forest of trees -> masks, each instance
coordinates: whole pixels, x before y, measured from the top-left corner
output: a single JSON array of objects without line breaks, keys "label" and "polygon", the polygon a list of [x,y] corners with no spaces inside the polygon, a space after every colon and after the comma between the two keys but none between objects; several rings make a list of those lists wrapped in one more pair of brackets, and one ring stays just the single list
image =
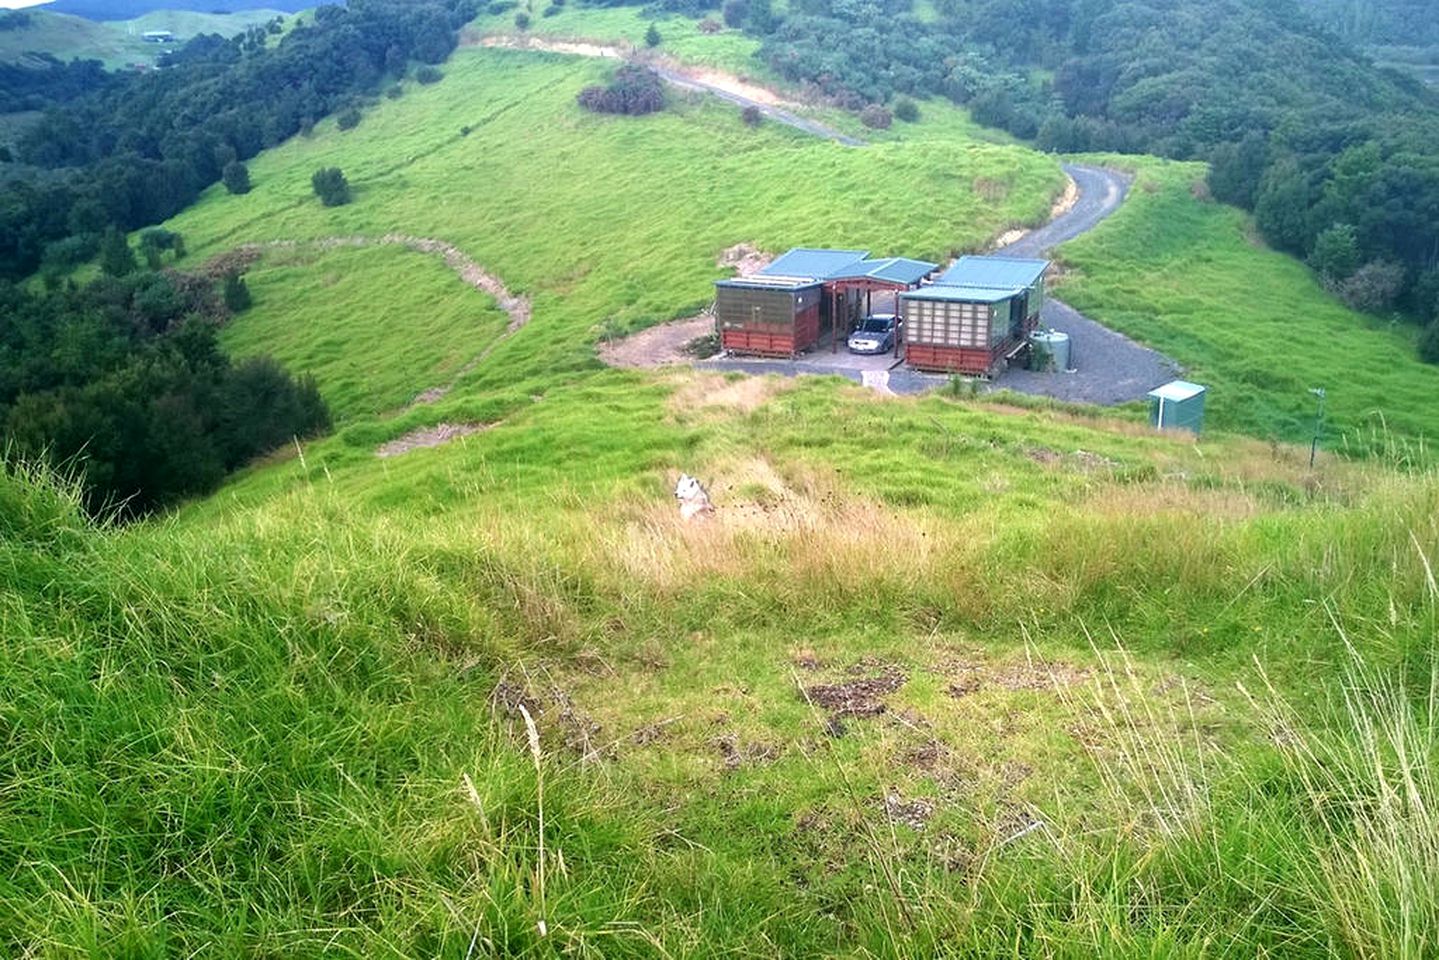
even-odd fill
[{"label": "forest of trees", "polygon": [[227,472],[292,439],[321,433],[329,427],[329,414],[313,379],[292,377],[272,360],[260,357],[233,364],[219,349],[215,332],[234,306],[243,309],[249,299],[235,300],[234,288],[243,289],[242,278],[142,268],[123,236],[113,231],[103,242],[106,275],[83,286],[68,283],[45,293],[0,281],[0,422],[9,455],[46,458],[83,478],[88,505],[94,513],[130,517],[214,488]]},{"label": "forest of trees", "polygon": [[1439,14],[1431,0],[1300,0],[1302,6],[1319,22],[1347,40],[1364,45],[1399,46],[1424,46],[1439,45]]}]

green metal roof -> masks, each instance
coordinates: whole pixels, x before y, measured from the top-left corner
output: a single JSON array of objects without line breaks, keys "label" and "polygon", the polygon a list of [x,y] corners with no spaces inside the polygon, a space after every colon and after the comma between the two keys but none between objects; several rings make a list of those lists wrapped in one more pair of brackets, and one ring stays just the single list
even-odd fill
[{"label": "green metal roof", "polygon": [[900,296],[905,299],[976,303],[995,303],[1010,299],[1022,293],[1026,288],[1022,287],[1011,287],[1005,288],[970,285],[946,285],[937,283],[917,290],[901,292]]},{"label": "green metal roof", "polygon": [[842,250],[815,248],[793,248],[778,258],[767,267],[759,271],[760,275],[795,277],[806,277],[818,280],[826,279],[853,266],[867,256],[869,252],[862,250]]},{"label": "green metal roof", "polygon": [[910,286],[917,283],[937,268],[937,264],[904,258],[889,258],[878,260],[862,260],[828,276],[828,280],[847,279],[870,279],[905,286]]},{"label": "green metal roof", "polygon": [[1031,286],[1042,277],[1050,264],[1048,260],[1011,258],[969,255],[961,257],[937,279],[936,283],[946,285],[1003,288],[1025,288]]}]

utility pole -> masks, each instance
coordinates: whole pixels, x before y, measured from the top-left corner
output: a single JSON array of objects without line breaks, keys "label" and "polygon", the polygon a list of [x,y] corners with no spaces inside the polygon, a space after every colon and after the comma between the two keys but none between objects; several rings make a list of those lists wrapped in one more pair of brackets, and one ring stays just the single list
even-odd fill
[{"label": "utility pole", "polygon": [[1311,447],[1309,466],[1311,470],[1314,468],[1319,440],[1321,432],[1326,392],[1325,388],[1311,388],[1309,392],[1317,398],[1317,405]]}]

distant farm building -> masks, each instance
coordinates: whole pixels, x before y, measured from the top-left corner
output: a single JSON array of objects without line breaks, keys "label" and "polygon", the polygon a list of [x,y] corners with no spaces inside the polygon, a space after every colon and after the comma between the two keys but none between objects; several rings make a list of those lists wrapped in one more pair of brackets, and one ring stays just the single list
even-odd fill
[{"label": "distant farm building", "polygon": [[937,268],[936,264],[902,258],[869,259],[868,251],[793,248],[755,275],[716,282],[715,316],[722,349],[733,353],[791,358],[827,338],[834,349],[873,307],[875,293],[893,296],[915,288]]},{"label": "distant farm building", "polygon": [[175,38],[172,31],[164,30],[154,30],[143,32],[142,37],[144,42],[165,44],[174,42]]},{"label": "distant farm building", "polygon": [[905,361],[910,366],[923,371],[992,377],[1007,360],[1026,348],[1028,336],[1036,327],[1044,299],[1044,283],[1049,261],[965,255],[930,285],[900,293]]}]

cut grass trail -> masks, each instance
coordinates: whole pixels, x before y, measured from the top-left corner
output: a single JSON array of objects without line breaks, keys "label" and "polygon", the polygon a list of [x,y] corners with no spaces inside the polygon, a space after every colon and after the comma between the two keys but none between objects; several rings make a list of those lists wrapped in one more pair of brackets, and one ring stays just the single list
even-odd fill
[{"label": "cut grass trail", "polygon": [[358,249],[271,249],[246,278],[256,306],[222,331],[222,344],[233,357],[269,353],[289,368],[315,374],[337,424],[394,411],[428,388],[444,386],[505,329],[508,319],[489,297],[475,292],[436,256],[390,246]]}]

